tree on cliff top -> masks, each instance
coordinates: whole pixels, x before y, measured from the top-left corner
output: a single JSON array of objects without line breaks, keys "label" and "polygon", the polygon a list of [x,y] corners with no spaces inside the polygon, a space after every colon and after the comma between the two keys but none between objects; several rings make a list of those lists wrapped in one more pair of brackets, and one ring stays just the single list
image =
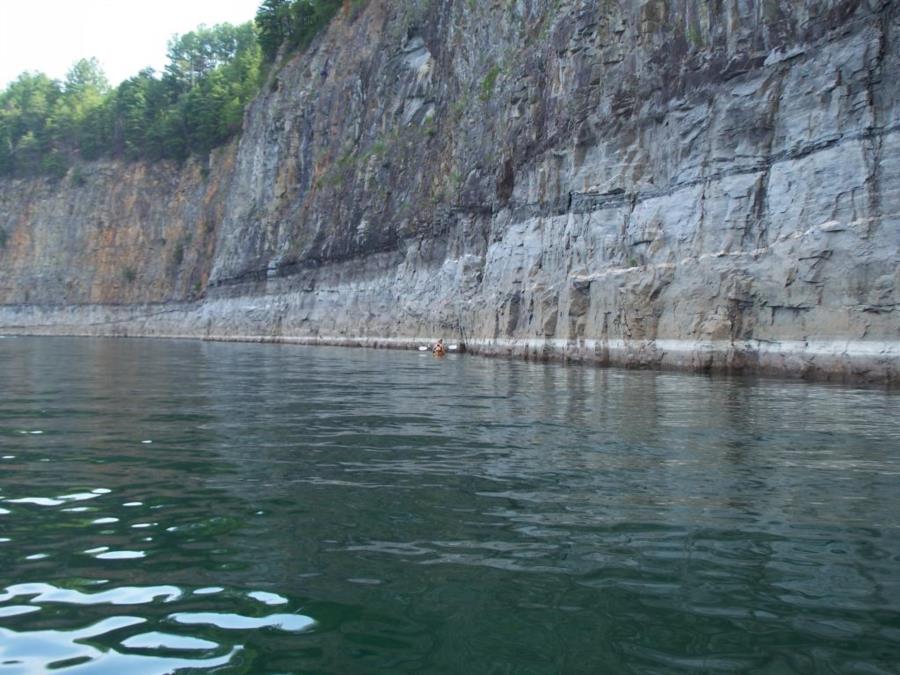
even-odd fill
[{"label": "tree on cliff top", "polygon": [[0,94],[0,176],[48,174],[62,176],[75,159],[94,160],[104,156],[151,160],[167,158],[181,160],[192,154],[202,154],[223,143],[240,130],[245,107],[258,91],[263,60],[273,62],[282,44],[291,49],[305,49],[341,9],[361,5],[364,0],[263,0],[253,22],[238,26],[222,24],[211,27],[202,25],[190,33],[174,36],[168,43],[168,63],[161,74],[147,68],[112,90],[96,59],[83,59],[73,66],[63,84],[39,73],[24,73]]},{"label": "tree on cliff top", "polygon": [[91,160],[106,156],[138,160],[182,159],[191,154],[202,154],[225,142],[240,130],[244,107],[258,92],[262,54],[252,22],[239,26],[223,24],[174,37],[169,44],[169,62],[162,75],[149,68],[111,89],[96,59],[80,59],[69,72],[63,84],[42,74],[24,73],[0,94],[0,175],[62,175],[75,158]]},{"label": "tree on cliff top", "polygon": [[351,4],[358,4],[360,0],[264,0],[256,14],[256,22],[260,43],[265,61],[273,62],[280,47],[285,44],[291,49],[305,49],[322,29],[326,26],[342,7],[347,7]]},{"label": "tree on cliff top", "polygon": [[87,119],[95,109],[100,108],[111,91],[109,83],[97,60],[92,58],[77,61],[68,72],[62,88],[62,93],[48,120],[56,149],[79,147],[82,142],[90,142],[85,136]]},{"label": "tree on cliff top", "polygon": [[257,12],[255,20],[259,36],[259,41],[265,60],[269,62],[273,62],[279,48],[287,39],[291,31],[291,0],[264,0]]},{"label": "tree on cliff top", "polygon": [[27,73],[22,74],[0,94],[0,142],[4,146],[0,151],[0,173],[31,173],[40,171],[43,158],[50,155],[53,143],[51,114],[62,93],[60,84],[41,73]]},{"label": "tree on cliff top", "polygon": [[199,26],[196,30],[183,35],[176,35],[168,42],[166,73],[187,88],[192,87],[216,69],[228,64],[243,54],[256,49],[257,36],[252,23],[248,22],[242,25],[220,24],[210,28],[204,25]]}]

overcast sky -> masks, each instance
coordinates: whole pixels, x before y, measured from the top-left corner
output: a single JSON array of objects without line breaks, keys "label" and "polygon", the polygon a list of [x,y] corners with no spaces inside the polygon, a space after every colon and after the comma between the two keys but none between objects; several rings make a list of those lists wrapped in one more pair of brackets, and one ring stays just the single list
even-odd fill
[{"label": "overcast sky", "polygon": [[253,19],[260,0],[0,0],[0,91],[23,71],[41,71],[53,78],[62,79],[72,64],[81,58],[97,57],[111,83],[115,85],[148,66],[159,70],[164,66],[167,41],[174,33],[183,34],[192,30],[202,23],[209,25],[226,22],[237,24]]}]

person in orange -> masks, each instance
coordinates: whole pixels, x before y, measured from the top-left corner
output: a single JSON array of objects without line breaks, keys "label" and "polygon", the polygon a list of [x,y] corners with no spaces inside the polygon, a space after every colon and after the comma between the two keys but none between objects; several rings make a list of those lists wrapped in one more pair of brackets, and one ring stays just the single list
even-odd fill
[{"label": "person in orange", "polygon": [[446,349],[443,343],[443,339],[441,337],[434,346],[432,350],[434,356],[441,357],[445,355]]}]

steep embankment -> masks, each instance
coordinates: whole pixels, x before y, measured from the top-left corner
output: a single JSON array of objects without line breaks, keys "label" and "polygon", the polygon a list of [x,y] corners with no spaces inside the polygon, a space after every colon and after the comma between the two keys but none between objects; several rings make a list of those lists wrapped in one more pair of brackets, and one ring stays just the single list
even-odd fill
[{"label": "steep embankment", "polygon": [[896,381],[900,359],[900,105],[897,3],[887,1],[825,0],[790,3],[567,0],[370,2],[353,16],[340,16],[309,52],[282,64],[248,112],[239,144],[214,154],[209,166],[92,165],[54,185],[44,181],[0,183],[0,226],[6,233],[0,263],[0,328],[20,332],[254,337],[390,344],[462,333],[475,351],[575,358],[622,364],[759,371]]}]

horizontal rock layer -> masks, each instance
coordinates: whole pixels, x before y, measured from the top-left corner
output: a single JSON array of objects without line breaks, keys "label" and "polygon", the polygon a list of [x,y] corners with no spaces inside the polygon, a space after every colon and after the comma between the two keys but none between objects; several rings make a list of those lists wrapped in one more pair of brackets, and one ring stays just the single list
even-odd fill
[{"label": "horizontal rock layer", "polygon": [[405,2],[374,0],[338,19],[308,52],[279,65],[246,116],[242,138],[201,165],[85,165],[62,181],[0,182],[0,332],[164,335],[398,346],[418,344],[439,335],[466,342],[472,351],[644,366],[797,374],[842,379],[896,382],[900,363],[900,135],[898,8],[887,1],[824,0],[789,3],[560,0]]}]

